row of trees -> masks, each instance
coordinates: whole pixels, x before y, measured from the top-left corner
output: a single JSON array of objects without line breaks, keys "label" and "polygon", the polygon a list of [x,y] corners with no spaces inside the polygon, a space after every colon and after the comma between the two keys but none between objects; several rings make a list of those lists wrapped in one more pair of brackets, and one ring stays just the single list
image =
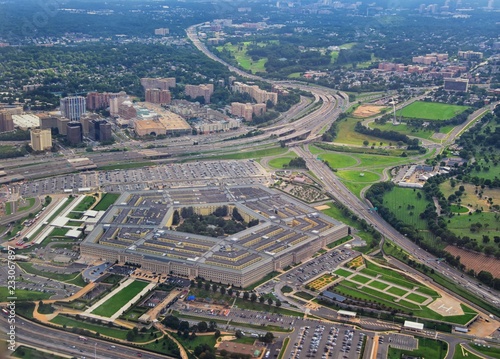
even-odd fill
[{"label": "row of trees", "polygon": [[203,289],[208,292],[210,291],[231,297],[242,298],[245,300],[249,300],[253,303],[258,301],[262,304],[266,303],[270,306],[274,304],[276,307],[280,307],[282,304],[279,299],[273,300],[272,297],[259,296],[254,292],[236,290],[231,287],[228,288],[223,285],[209,282],[204,282],[200,278],[196,283],[192,280],[191,285],[193,288],[196,284],[197,289]]}]

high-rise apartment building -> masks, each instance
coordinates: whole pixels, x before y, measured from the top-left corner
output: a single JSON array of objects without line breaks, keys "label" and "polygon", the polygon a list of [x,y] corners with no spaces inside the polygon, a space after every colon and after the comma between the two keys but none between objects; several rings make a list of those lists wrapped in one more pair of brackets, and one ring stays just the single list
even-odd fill
[{"label": "high-rise apartment building", "polygon": [[0,132],[4,132],[13,131],[14,129],[14,123],[12,118],[12,114],[4,110],[0,110]]},{"label": "high-rise apartment building", "polygon": [[214,85],[212,84],[203,84],[199,85],[186,85],[185,90],[185,94],[193,99],[197,98],[198,97],[203,97],[205,103],[210,103],[210,98],[214,91]]},{"label": "high-rise apartment building", "polygon": [[176,79],[174,78],[141,78],[141,84],[146,91],[146,89],[150,89],[157,88],[163,90],[167,90],[176,86]]},{"label": "high-rise apartment building", "polygon": [[65,117],[72,121],[79,121],[82,114],[86,113],[86,99],[81,96],[74,96],[70,97],[65,97],[60,100],[60,106],[61,114]]},{"label": "high-rise apartment building", "polygon": [[276,106],[278,99],[278,94],[273,92],[269,92],[261,89],[256,85],[249,85],[239,82],[234,82],[231,88],[234,92],[247,93],[258,103],[265,103],[270,100]]},{"label": "high-rise apartment building", "polygon": [[34,129],[30,131],[30,134],[31,140],[30,145],[34,151],[43,151],[51,148],[52,146],[51,130],[47,129],[44,130],[40,129]]},{"label": "high-rise apartment building", "polygon": [[123,102],[127,96],[126,92],[122,91],[117,93],[102,92],[104,93],[94,92],[88,92],[86,99],[86,105],[87,109],[93,111],[97,110],[104,109],[111,106],[112,100],[118,98],[123,98]]},{"label": "high-rise apartment building", "polygon": [[166,90],[156,89],[146,89],[145,92],[145,98],[146,102],[148,102],[158,104],[170,104],[171,102],[171,95],[170,91]]},{"label": "high-rise apartment building", "polygon": [[247,121],[252,121],[253,115],[260,116],[266,112],[266,104],[260,103],[262,104],[256,104],[244,103],[233,102],[231,105],[231,113],[232,115],[244,118]]},{"label": "high-rise apartment building", "polygon": [[479,60],[483,58],[483,54],[482,52],[468,51],[458,51],[458,57],[463,59],[470,60]]},{"label": "high-rise apartment building", "polygon": [[158,28],[154,30],[154,34],[157,35],[161,36],[165,36],[169,34],[169,29],[167,28]]},{"label": "high-rise apartment building", "polygon": [[81,123],[79,122],[68,122],[67,125],[67,138],[68,142],[72,145],[76,145],[82,142],[83,140],[83,128]]}]

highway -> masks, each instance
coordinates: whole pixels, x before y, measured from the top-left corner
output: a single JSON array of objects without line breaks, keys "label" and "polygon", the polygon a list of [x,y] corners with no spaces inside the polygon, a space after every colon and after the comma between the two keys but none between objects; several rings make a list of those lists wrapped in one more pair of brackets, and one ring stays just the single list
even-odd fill
[{"label": "highway", "polygon": [[[147,351],[94,338],[90,338],[85,342],[79,339],[79,335],[66,331],[40,325],[30,321],[25,320],[21,317],[17,317],[15,330],[16,340],[16,344],[27,344],[39,348],[44,349],[71,356],[101,359],[128,359],[137,358],[139,352],[142,358],[147,359],[152,359],[171,358],[164,354],[157,354]],[[0,315],[0,326],[2,329],[2,336],[5,337],[9,323],[4,315]]]},{"label": "highway", "polygon": [[419,260],[439,272],[452,279],[458,284],[477,295],[482,297],[489,302],[493,304],[498,304],[499,293],[491,289],[486,289],[477,281],[469,277],[460,277],[463,273],[449,266],[443,262],[438,263],[437,258],[422,249],[403,235],[397,231],[375,212],[367,210],[373,206],[362,201],[349,191],[345,186],[332,172],[325,163],[319,160],[309,152],[299,147],[294,147],[293,150],[300,156],[304,158],[309,169],[323,181],[324,189],[335,197],[336,200],[343,204],[356,214],[360,218],[365,220],[379,231],[383,236],[392,241]]}]

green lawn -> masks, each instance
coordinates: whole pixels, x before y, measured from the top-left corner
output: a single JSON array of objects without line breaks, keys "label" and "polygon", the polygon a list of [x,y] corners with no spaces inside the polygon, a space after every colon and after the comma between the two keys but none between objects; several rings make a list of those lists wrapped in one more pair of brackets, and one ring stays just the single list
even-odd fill
[{"label": "green lawn", "polygon": [[53,318],[50,322],[71,328],[75,327],[89,330],[95,332],[97,332],[103,335],[119,339],[126,339],[127,331],[115,327],[111,327],[97,324],[90,323],[82,320],[77,320],[73,318],[60,314]]},{"label": "green lawn", "polygon": [[290,156],[286,156],[284,157],[280,157],[271,159],[268,163],[270,167],[278,169],[280,169],[284,168],[284,164],[286,167],[292,159],[294,159],[295,158]]},{"label": "green lawn", "polygon": [[483,354],[493,358],[497,358],[500,359],[500,347],[496,347],[492,346],[490,348],[482,346],[474,345],[476,344],[471,344],[471,348],[475,349],[477,351],[482,353]]},{"label": "green lawn", "polygon": [[358,162],[354,157],[354,156],[342,154],[341,153],[326,151],[314,146],[310,146],[310,149],[313,154],[318,154],[318,159],[324,160],[328,162],[332,168],[337,168],[335,169],[351,167],[357,164]]},{"label": "green lawn", "polygon": [[35,359],[64,359],[67,357],[64,357],[39,350],[29,347],[22,345],[20,345],[12,354],[12,358]]},{"label": "green lawn", "polygon": [[178,336],[176,332],[172,335],[187,349],[190,350],[194,350],[194,348],[201,344],[205,344],[211,347],[214,347],[216,342],[214,335],[198,335],[193,339],[189,339],[191,338],[186,339],[182,336]]},{"label": "green lawn", "polygon": [[469,351],[459,344],[457,344],[455,348],[455,352],[453,358],[454,359],[480,359],[482,358],[478,356]]},{"label": "green lawn", "polygon": [[400,359],[404,355],[423,358],[430,359],[441,359],[445,358],[447,351],[447,343],[431,339],[425,338],[418,338],[419,343],[417,349],[413,351],[408,351],[399,349],[391,348],[389,350],[387,359]]},{"label": "green lawn", "polygon": [[300,291],[295,293],[294,292],[294,296],[296,296],[303,299],[308,300],[310,300],[314,298],[314,296],[306,292]]},{"label": "green lawn", "polygon": [[95,309],[92,313],[100,316],[110,317],[118,311],[142,290],[149,284],[146,282],[139,281],[135,281],[129,285],[118,292],[112,297]]},{"label": "green lawn", "polygon": [[86,284],[83,281],[78,279],[82,277],[80,273],[76,273],[64,274],[45,271],[39,270],[33,267],[33,263],[25,262],[17,262],[18,265],[24,270],[29,273],[56,280],[64,282],[71,283],[82,287]]},{"label": "green lawn", "polygon": [[350,278],[349,279],[349,280],[364,284],[370,281],[372,279],[358,274]]},{"label": "green lawn", "polygon": [[[393,125],[391,121],[384,124],[377,124],[373,122],[369,124],[369,128],[377,128],[384,131],[394,131],[406,135],[425,139],[430,140],[436,142],[440,142],[432,137],[436,131],[430,130],[424,128],[420,128],[416,129],[417,128],[410,127],[405,123],[401,123],[397,125]],[[453,127],[448,126],[444,127],[438,132],[442,133],[446,133],[450,132]]]},{"label": "green lawn", "polygon": [[371,287],[381,290],[383,290],[389,286],[389,285],[375,280],[368,284]]},{"label": "green lawn", "polygon": [[466,110],[469,107],[465,106],[461,106],[446,104],[420,101],[416,101],[397,112],[397,116],[401,115],[406,118],[418,118],[430,120],[445,120],[450,119]]},{"label": "green lawn", "polygon": [[21,301],[25,300],[34,301],[42,300],[50,298],[51,294],[47,293],[40,292],[20,289],[16,289],[14,294],[12,296],[9,292],[9,289],[6,287],[0,287],[0,298],[4,299],[10,296],[15,297],[17,297],[17,300]]},{"label": "green lawn", "polygon": [[411,300],[418,303],[424,303],[427,299],[427,298],[422,296],[415,293],[410,293],[409,295],[405,297],[406,299]]},{"label": "green lawn", "polygon": [[340,276],[345,277],[347,277],[351,275],[352,274],[351,272],[341,268],[338,269],[333,272],[333,273]]},{"label": "green lawn", "polygon": [[407,292],[407,291],[397,287],[391,287],[385,292],[393,294],[397,296],[402,296],[406,294]]},{"label": "green lawn", "polygon": [[104,211],[106,210],[119,198],[120,194],[118,193],[106,193],[97,204],[93,209],[97,211]]},{"label": "green lawn", "polygon": [[380,176],[377,174],[372,172],[368,172],[361,170],[340,170],[335,174],[340,178],[346,181],[362,183],[368,183],[375,182],[380,180]]},{"label": "green lawn", "polygon": [[451,205],[450,207],[450,211],[454,213],[466,213],[470,210],[466,207],[457,205]]},{"label": "green lawn", "polygon": [[27,198],[26,201],[22,207],[19,202],[18,212],[24,211],[29,209],[34,206],[35,202],[35,198]]},{"label": "green lawn", "polygon": [[285,287],[284,285],[281,289],[281,292],[284,293],[284,294],[293,292],[293,288],[290,287],[285,285]]},{"label": "green lawn", "polygon": [[72,211],[77,212],[83,212],[89,209],[96,201],[96,197],[92,196],[85,196],[85,198],[75,207],[74,207]]},{"label": "green lawn", "polygon": [[251,57],[246,53],[248,44],[251,42],[243,42],[235,45],[230,44],[232,43],[227,43],[222,46],[216,47],[220,52],[224,49],[230,52],[231,54],[242,68],[253,73],[260,72],[265,72],[265,65],[267,61],[267,58],[262,58],[254,62]]},{"label": "green lawn", "polygon": [[422,190],[418,189],[403,188],[395,186],[390,192],[386,192],[383,198],[385,206],[391,210],[398,220],[411,225],[420,230],[427,230],[427,222],[419,217],[420,213],[424,212],[427,206],[431,202],[426,199]]}]

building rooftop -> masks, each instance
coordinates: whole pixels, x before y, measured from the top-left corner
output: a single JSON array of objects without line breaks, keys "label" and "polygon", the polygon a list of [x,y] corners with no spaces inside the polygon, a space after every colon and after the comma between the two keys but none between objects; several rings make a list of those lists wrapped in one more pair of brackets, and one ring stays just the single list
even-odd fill
[{"label": "building rooftop", "polygon": [[[100,247],[104,246],[115,251],[135,254],[163,261],[195,262],[200,266],[221,267],[229,271],[249,271],[273,260],[275,256],[302,248],[344,225],[285,195],[273,191],[262,186],[230,186],[187,189],[166,189],[159,191],[147,191],[125,192],[98,222],[94,230],[84,241],[85,245]],[[258,219],[258,224],[234,234],[217,238],[172,230],[171,221],[174,212],[188,206],[204,214],[212,213],[217,207],[224,206],[237,209],[247,222],[252,219]]]}]

